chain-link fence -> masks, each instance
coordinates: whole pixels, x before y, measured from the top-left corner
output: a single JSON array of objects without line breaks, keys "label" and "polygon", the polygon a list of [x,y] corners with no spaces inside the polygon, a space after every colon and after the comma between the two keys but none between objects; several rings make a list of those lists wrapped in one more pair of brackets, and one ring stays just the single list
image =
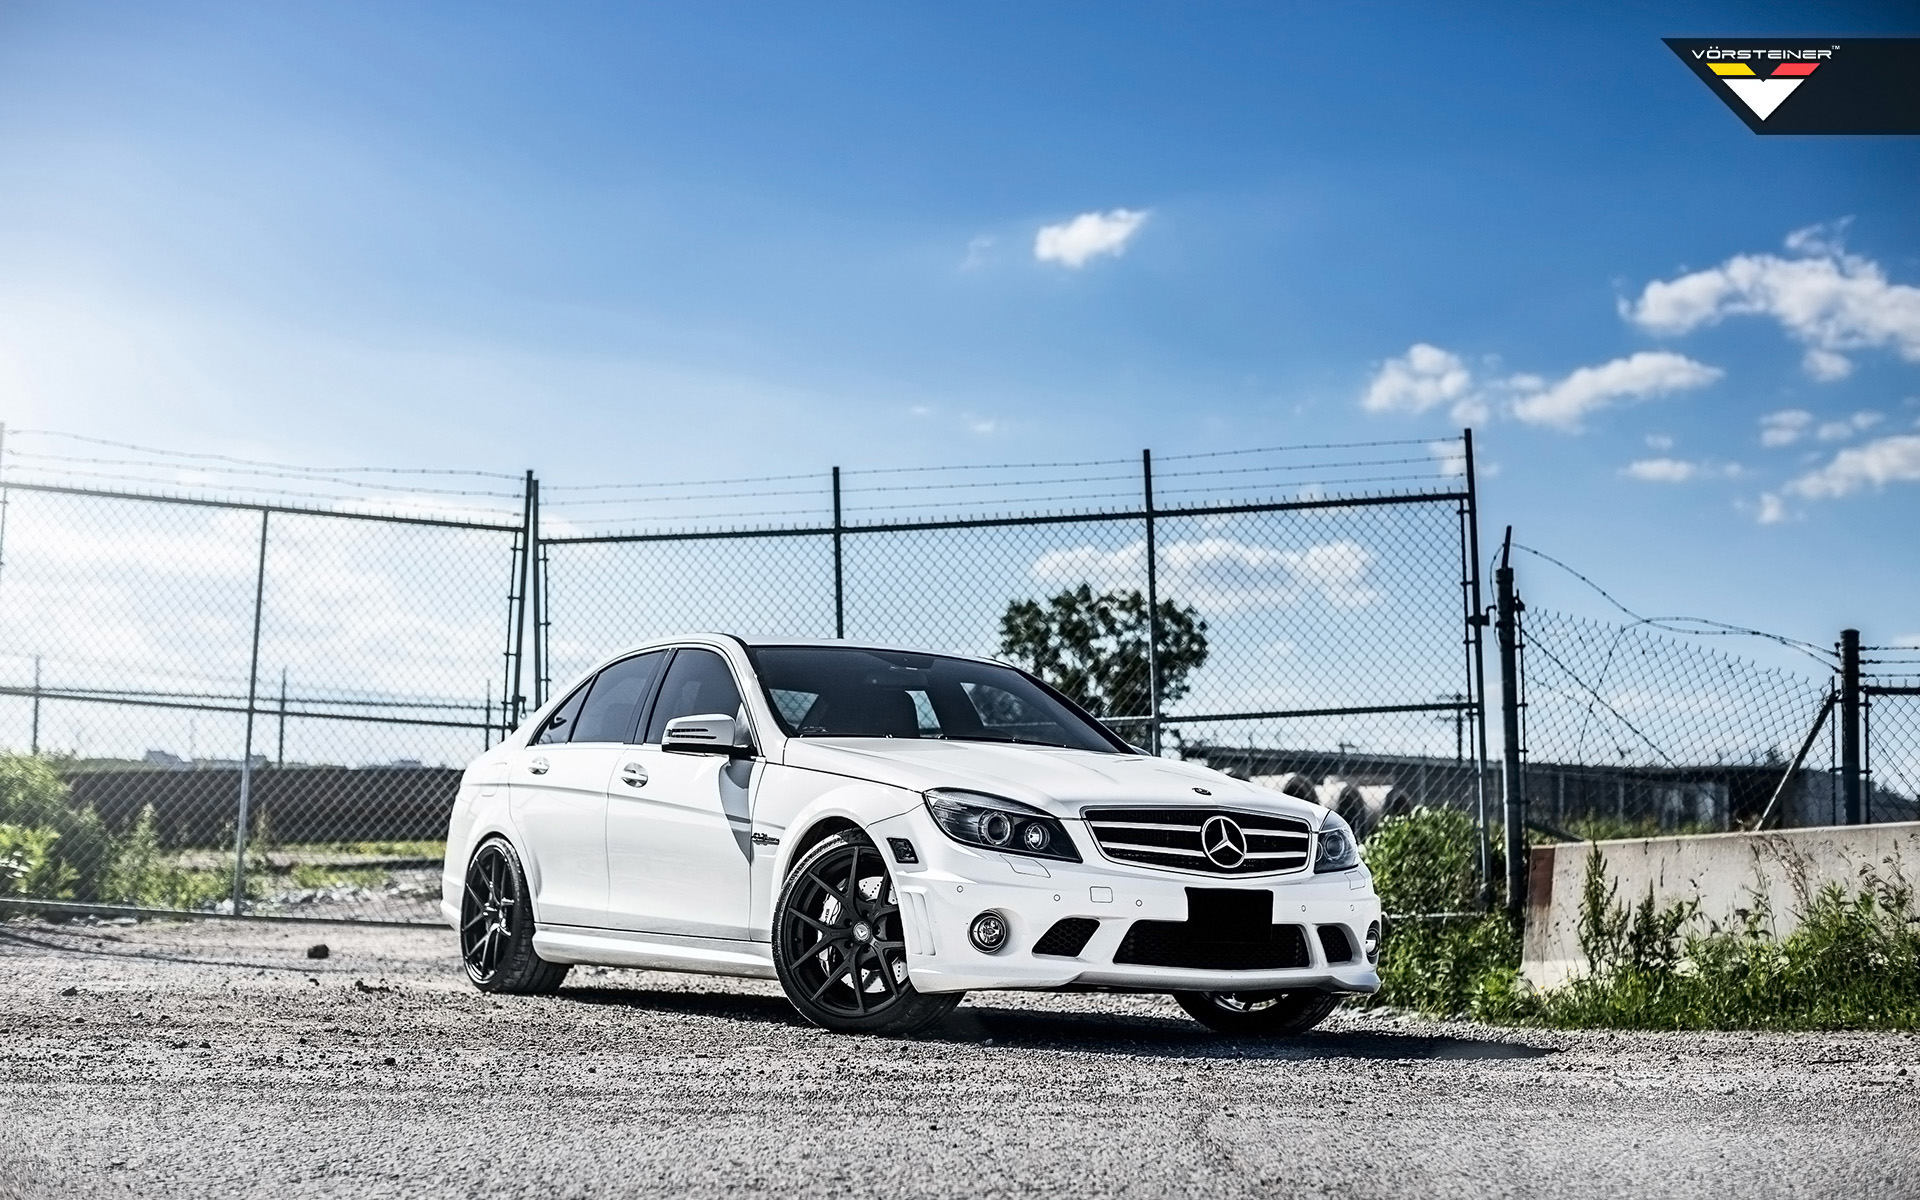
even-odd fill
[{"label": "chain-link fence", "polygon": [[1828,709],[1831,684],[1818,662],[1765,664],[1732,649],[1738,639],[1663,622],[1606,623],[1537,608],[1524,612],[1524,737],[1529,815],[1540,825],[1597,836],[1650,832],[1720,831],[1756,824],[1771,803],[1787,824],[1833,824],[1832,739],[1820,735],[1795,767],[1798,753]]},{"label": "chain-link fence", "polygon": [[1864,646],[1862,660],[1862,728],[1865,819],[1879,821],[1920,819],[1920,645]]},{"label": "chain-link fence", "polygon": [[1860,647],[1858,632],[1845,630],[1836,646],[1824,647],[1710,621],[1677,618],[1606,621],[1521,606],[1520,743],[1528,818],[1538,832],[1599,837],[1920,819],[1920,650],[1904,646]]},{"label": "chain-link fence", "polygon": [[713,482],[543,486],[530,476],[303,468],[124,448],[78,456],[18,434],[0,458],[0,749],[0,899],[125,907],[409,921],[433,920],[441,842],[460,767],[550,693],[619,648],[677,631],[714,630],[853,639],[991,655],[1030,664],[1140,745],[1194,758],[1338,808],[1362,826],[1415,803],[1478,805],[1485,780],[1471,437],[1001,467],[872,470]]},{"label": "chain-link fence", "polygon": [[[1479,804],[1482,752],[1472,483],[1469,440],[1442,442],[1384,442],[1012,467],[852,470],[824,479],[763,479],[686,490],[676,501],[721,509],[717,519],[698,508],[639,518],[654,525],[710,518],[720,529],[550,532],[541,543],[554,666],[564,682],[622,643],[697,628],[859,640],[989,655],[1032,667],[1140,746],[1196,759],[1340,809],[1363,827],[1416,803]],[[791,513],[802,520],[772,528],[728,528],[726,522]],[[617,500],[601,493],[572,503],[602,505]]]},{"label": "chain-link fence", "polygon": [[308,511],[280,504],[88,490],[26,479],[34,456],[10,453],[0,512],[0,748],[14,755],[0,763],[0,897],[123,907],[402,921],[431,920],[437,912],[439,855],[458,770],[497,735],[509,583],[523,528],[503,522],[386,512]]}]

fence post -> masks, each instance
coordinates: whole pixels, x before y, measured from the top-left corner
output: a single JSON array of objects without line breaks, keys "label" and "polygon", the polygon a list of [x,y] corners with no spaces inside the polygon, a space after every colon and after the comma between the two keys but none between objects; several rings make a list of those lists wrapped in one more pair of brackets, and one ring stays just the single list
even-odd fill
[{"label": "fence post", "polygon": [[1842,786],[1845,824],[1852,825],[1862,824],[1861,712],[1860,632],[1855,629],[1846,629],[1841,632],[1840,744]]},{"label": "fence post", "polygon": [[249,681],[238,798],[232,902],[233,916],[243,915],[245,901],[245,858],[250,812],[252,777],[252,754],[264,588],[264,573],[270,512],[262,509],[252,630]]},{"label": "fence post", "polygon": [[1475,768],[1475,811],[1479,833],[1480,905],[1483,910],[1490,906],[1492,885],[1486,790],[1488,747],[1485,696],[1484,632],[1487,622],[1482,591],[1480,546],[1478,534],[1477,485],[1472,429],[1463,429],[1463,455],[1466,480],[1465,547],[1469,568],[1465,584],[1469,593],[1468,638],[1470,642],[1472,686],[1475,690],[1476,757]]},{"label": "fence post", "polygon": [[548,655],[547,578],[548,562],[546,548],[540,533],[540,486],[536,477],[530,480],[529,557],[529,620],[531,624],[533,671],[533,706],[536,710],[545,703],[548,694],[550,667]]},{"label": "fence post", "polygon": [[36,757],[39,752],[39,741],[41,706],[42,670],[42,657],[36,654],[34,658],[33,691],[31,718],[30,753]]},{"label": "fence post", "polygon": [[1523,770],[1520,715],[1523,699],[1519,691],[1519,613],[1524,609],[1515,592],[1513,571],[1510,565],[1511,529],[1509,525],[1503,546],[1500,565],[1495,572],[1497,600],[1497,629],[1502,693],[1503,765],[1507,906],[1509,914],[1517,919],[1524,913],[1527,886],[1526,801]]},{"label": "fence post", "polygon": [[502,737],[509,735],[523,714],[525,700],[522,667],[525,649],[528,592],[533,547],[532,524],[534,518],[534,474],[528,469],[523,484],[523,523],[517,536],[509,590],[508,639],[502,698]]},{"label": "fence post", "polygon": [[276,752],[275,761],[276,768],[284,767],[284,758],[287,704],[287,670],[283,667],[280,673]]},{"label": "fence post", "polygon": [[1157,597],[1157,562],[1156,521],[1150,448],[1142,450],[1148,624],[1147,661],[1149,712],[1149,749],[1157,757],[1161,752],[1161,683],[1158,659],[1158,644],[1160,640],[1160,622]]},{"label": "fence post", "polygon": [[844,606],[844,573],[841,468],[835,465],[831,470],[832,504],[832,536],[834,583],[835,639],[845,639]]}]

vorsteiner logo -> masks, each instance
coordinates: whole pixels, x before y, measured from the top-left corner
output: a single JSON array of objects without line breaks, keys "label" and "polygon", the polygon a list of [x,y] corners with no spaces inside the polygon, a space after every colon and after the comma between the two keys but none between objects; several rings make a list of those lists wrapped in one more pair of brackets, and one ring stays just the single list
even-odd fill
[{"label": "vorsteiner logo", "polygon": [[1665,39],[1667,45],[1756,133],[1920,133],[1920,89],[1911,82],[1920,76],[1920,38],[1808,39]]}]

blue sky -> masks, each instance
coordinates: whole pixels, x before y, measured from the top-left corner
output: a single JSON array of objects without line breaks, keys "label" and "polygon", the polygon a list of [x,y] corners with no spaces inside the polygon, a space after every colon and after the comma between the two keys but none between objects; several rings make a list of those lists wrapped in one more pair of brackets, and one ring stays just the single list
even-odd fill
[{"label": "blue sky", "polygon": [[[1485,537],[1511,521],[1520,539],[1578,565],[1644,612],[1701,614],[1824,642],[1849,623],[1881,642],[1920,633],[1920,138],[1756,138],[1659,43],[1663,36],[1920,34],[1898,6],[1675,5],[1540,9],[1254,5],[697,5],[8,5],[0,6],[0,419],[12,425],[291,461],[526,469],[569,482],[751,475],[846,466],[1026,461],[1383,437],[1438,437],[1471,420],[1482,448]],[[1537,567],[1526,578],[1536,602],[1591,608],[1593,599]]]}]

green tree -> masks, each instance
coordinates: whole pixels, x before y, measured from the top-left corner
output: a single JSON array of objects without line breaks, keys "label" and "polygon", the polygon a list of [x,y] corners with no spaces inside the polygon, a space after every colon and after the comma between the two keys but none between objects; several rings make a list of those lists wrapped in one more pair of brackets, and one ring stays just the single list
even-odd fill
[{"label": "green tree", "polygon": [[30,873],[38,886],[48,880],[55,893],[40,898],[97,899],[100,880],[110,864],[111,846],[105,827],[92,807],[74,807],[67,787],[44,758],[0,752],[0,824],[15,828],[9,836],[9,858],[25,864],[29,859],[44,860],[44,870],[31,873],[22,868],[12,886],[23,889]]},{"label": "green tree", "polygon": [[[1000,653],[1024,666],[1095,715],[1105,717],[1146,716],[1151,710],[1148,668],[1148,604],[1139,590],[1096,593],[1086,583],[1042,601],[1011,601],[1001,620]],[[1194,608],[1161,599],[1157,605],[1159,635],[1156,649],[1162,706],[1187,694],[1190,674],[1207,660],[1206,624]]]}]

